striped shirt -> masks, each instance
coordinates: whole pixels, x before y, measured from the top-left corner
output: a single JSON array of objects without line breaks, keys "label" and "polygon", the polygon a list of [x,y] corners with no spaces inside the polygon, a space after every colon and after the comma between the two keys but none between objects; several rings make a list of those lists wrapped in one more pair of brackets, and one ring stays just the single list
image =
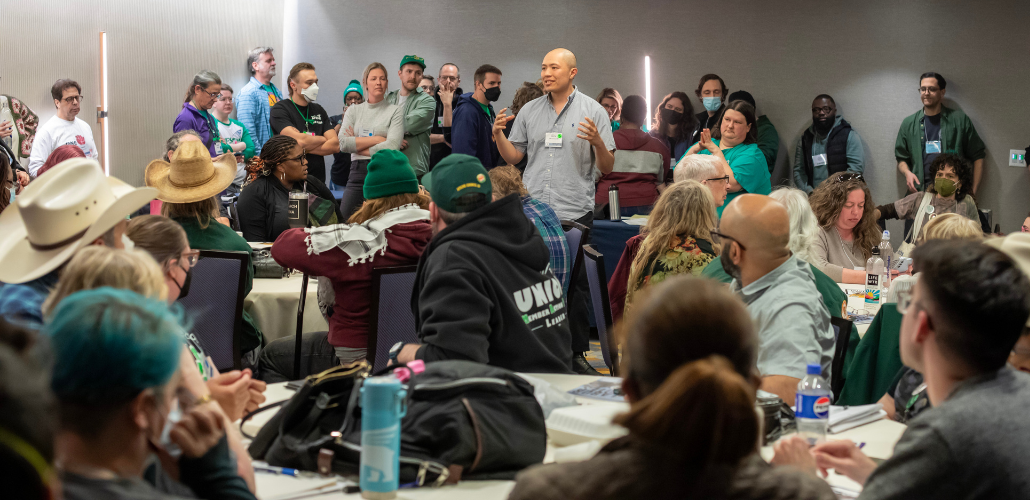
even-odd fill
[{"label": "striped shirt", "polygon": [[249,132],[254,144],[254,155],[258,157],[264,143],[268,141],[272,136],[270,121],[270,108],[282,98],[280,91],[270,81],[267,86],[260,83],[253,75],[249,81],[234,98],[237,116],[239,120]]}]

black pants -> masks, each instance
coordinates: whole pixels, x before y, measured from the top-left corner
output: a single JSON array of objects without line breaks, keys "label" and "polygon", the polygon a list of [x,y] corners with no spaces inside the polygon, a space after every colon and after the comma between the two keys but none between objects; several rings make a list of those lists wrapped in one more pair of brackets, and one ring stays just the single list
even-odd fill
[{"label": "black pants", "polygon": [[361,206],[365,200],[363,194],[363,187],[367,171],[367,166],[370,160],[355,160],[351,162],[350,172],[340,205],[340,210],[345,219],[339,222],[346,222]]},{"label": "black pants", "polygon": [[[571,348],[573,353],[582,353],[590,350],[589,341],[590,330],[589,321],[589,309],[588,304],[589,288],[584,265],[580,263],[580,273],[574,276],[570,285],[575,290],[569,305],[569,322],[571,333]],[[589,212],[574,221],[582,224],[592,231],[593,227],[593,212]],[[589,233],[582,243],[585,245],[590,243]]]},{"label": "black pants", "polygon": [[[268,383],[273,383],[294,380],[294,365],[295,335],[275,340],[266,345],[260,354],[257,369],[257,378]],[[302,338],[301,357],[301,377],[322,372],[339,364],[334,348],[328,341],[328,332],[305,333]]]}]

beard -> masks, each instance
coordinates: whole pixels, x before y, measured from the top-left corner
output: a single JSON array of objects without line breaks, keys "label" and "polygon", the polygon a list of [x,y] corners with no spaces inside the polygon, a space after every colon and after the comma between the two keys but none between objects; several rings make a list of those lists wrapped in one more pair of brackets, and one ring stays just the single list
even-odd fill
[{"label": "beard", "polygon": [[726,242],[728,243],[724,246],[720,255],[720,262],[725,272],[739,282],[741,281],[741,270],[739,266],[733,263],[733,262],[729,255],[730,242]]}]

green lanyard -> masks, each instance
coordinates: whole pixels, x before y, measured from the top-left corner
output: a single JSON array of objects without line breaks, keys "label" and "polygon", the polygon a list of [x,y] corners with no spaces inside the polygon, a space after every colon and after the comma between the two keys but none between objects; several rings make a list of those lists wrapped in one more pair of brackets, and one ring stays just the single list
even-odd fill
[{"label": "green lanyard", "polygon": [[[295,103],[291,97],[290,101],[294,106],[298,113],[305,122],[306,124],[306,128],[305,133],[310,133],[309,127],[307,126],[315,122],[311,119],[309,117],[304,115],[299,109],[299,108]],[[308,109],[308,114],[310,117],[310,106]]]}]

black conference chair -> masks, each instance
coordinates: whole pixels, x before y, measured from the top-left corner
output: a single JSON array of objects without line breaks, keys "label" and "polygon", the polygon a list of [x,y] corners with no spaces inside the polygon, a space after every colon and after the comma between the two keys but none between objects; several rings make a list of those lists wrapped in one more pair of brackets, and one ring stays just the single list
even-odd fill
[{"label": "black conference chair", "polygon": [[843,367],[849,344],[850,339],[854,324],[852,321],[836,317],[831,317],[831,324],[833,327],[835,335],[835,346],[834,353],[831,365],[831,388],[835,400],[839,397],[844,386],[845,378],[843,371]]},{"label": "black conference chair", "polygon": [[184,308],[191,323],[190,331],[198,338],[205,351],[212,359],[219,371],[227,371],[241,368],[241,352],[242,316],[249,254],[245,252],[201,250],[199,254],[199,259],[192,273],[191,286],[187,296],[176,301]]},{"label": "black conference chair", "polygon": [[561,220],[560,222],[564,231],[568,245],[570,258],[570,269],[571,273],[569,277],[570,286],[566,298],[566,304],[570,304],[575,292],[575,284],[582,266],[583,245],[589,240],[589,235],[590,229],[584,225],[574,221],[566,220]]},{"label": "black conference chair", "polygon": [[411,300],[417,265],[391,267],[373,268],[371,291],[372,301],[370,306],[367,357],[372,366],[373,372],[386,367],[389,361],[389,349],[398,342],[418,343],[419,339],[414,316],[411,309]]},{"label": "black conference chair", "polygon": [[612,313],[607,288],[603,255],[590,245],[583,245],[583,253],[585,270],[602,353],[603,360],[608,367],[612,376],[619,376],[619,354],[617,341],[614,337]]}]

